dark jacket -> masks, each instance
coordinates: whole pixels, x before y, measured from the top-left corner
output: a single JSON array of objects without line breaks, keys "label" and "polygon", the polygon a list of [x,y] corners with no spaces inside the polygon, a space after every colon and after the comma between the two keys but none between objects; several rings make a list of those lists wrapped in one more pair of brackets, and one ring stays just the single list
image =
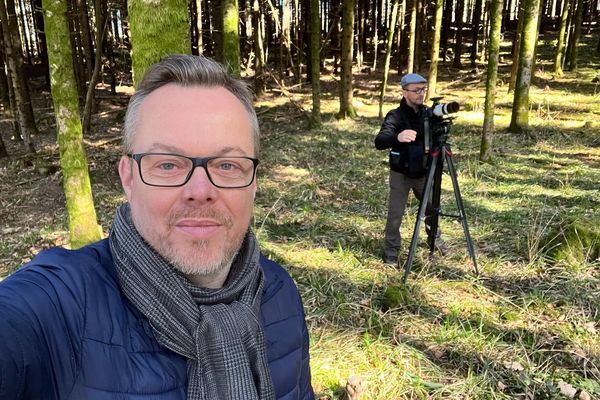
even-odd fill
[{"label": "dark jacket", "polygon": [[[186,398],[187,374],[185,358],[162,347],[155,338],[148,321],[121,293],[107,240],[103,240],[92,245],[73,251],[57,248],[45,251],[0,284],[0,399],[21,399],[52,400],[56,399],[117,400],[181,400]],[[297,290],[288,273],[279,265],[260,256],[265,276],[265,284],[262,297],[261,313],[267,346],[268,363],[277,398],[281,400],[314,399],[310,379],[307,331],[302,304]]]},{"label": "dark jacket", "polygon": [[[425,166],[426,160],[425,156],[424,137],[424,123],[421,112],[415,112],[406,102],[403,97],[399,107],[388,112],[383,122],[379,132],[375,138],[375,146],[378,150],[391,149],[389,157],[390,168],[395,171],[414,178],[424,176],[426,172]],[[397,135],[405,129],[411,129],[416,131],[417,135],[415,141],[407,143],[402,143],[397,140]]]}]

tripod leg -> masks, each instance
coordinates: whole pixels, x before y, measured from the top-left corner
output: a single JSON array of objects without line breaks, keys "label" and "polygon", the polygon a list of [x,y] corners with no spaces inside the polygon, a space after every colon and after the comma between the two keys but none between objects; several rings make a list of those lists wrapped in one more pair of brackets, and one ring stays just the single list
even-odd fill
[{"label": "tripod leg", "polygon": [[[430,254],[433,254],[435,250],[435,242],[438,235],[439,227],[440,204],[441,192],[441,182],[442,178],[444,157],[439,157],[435,165],[435,172],[433,178],[433,185],[431,202],[431,212],[432,214],[426,217],[426,223],[429,223],[428,242],[430,250]],[[423,193],[421,202],[429,203],[429,198]]]},{"label": "tripod leg", "polygon": [[467,221],[461,196],[456,173],[452,160],[450,151],[445,148],[443,150],[443,156],[446,160],[448,171],[452,181],[454,194],[459,214],[459,218],[462,224],[469,254],[472,260],[476,274],[478,274],[478,269],[476,261],[474,246],[470,235]]},{"label": "tripod leg", "polygon": [[426,201],[421,201],[419,206],[418,213],[407,259],[404,268],[403,282],[405,283],[410,272],[415,254],[421,223],[424,221],[427,204],[427,199],[429,198],[432,188],[434,174],[438,166],[437,160],[439,156],[439,152],[431,154],[428,164],[428,174],[424,186],[422,197]]}]

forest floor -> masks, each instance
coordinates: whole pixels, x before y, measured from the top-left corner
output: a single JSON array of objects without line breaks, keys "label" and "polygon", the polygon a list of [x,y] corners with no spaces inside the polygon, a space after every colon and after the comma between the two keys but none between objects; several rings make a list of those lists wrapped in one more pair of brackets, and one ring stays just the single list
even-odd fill
[{"label": "forest floor", "polygon": [[[347,378],[361,382],[366,398],[515,399],[600,398],[600,262],[590,251],[575,262],[552,260],[544,246],[546,237],[566,220],[576,218],[598,229],[600,204],[600,58],[593,50],[597,35],[583,51],[579,70],[559,78],[550,74],[551,61],[541,59],[530,93],[530,130],[522,134],[507,133],[513,97],[507,91],[509,64],[502,64],[497,95],[493,163],[478,163],[485,90],[485,66],[457,70],[441,65],[439,90],[445,101],[457,101],[462,105],[449,136],[480,273],[474,274],[460,223],[442,217],[440,226],[451,251],[447,257],[429,257],[422,237],[408,283],[402,284],[400,271],[381,262],[382,236],[387,206],[387,153],[374,150],[373,139],[379,128],[378,103],[381,72],[354,74],[354,101],[359,117],[338,122],[337,78],[329,72],[322,73],[322,127],[310,130],[308,120],[311,107],[310,86],[286,80],[286,89],[277,86],[256,103],[262,130],[261,161],[253,227],[266,254],[288,267],[298,284],[304,301],[311,337],[311,362],[314,388],[320,399],[342,399]],[[1,135],[11,155],[0,162],[0,280],[47,246],[68,246],[68,231],[50,95],[37,88],[34,99],[40,134],[35,136],[37,155],[26,155],[22,145],[11,141],[8,121],[0,121]],[[124,201],[117,170],[123,117],[131,87],[124,84],[115,96],[99,89],[99,107],[93,119],[93,131],[85,139],[98,221],[107,235],[116,207]],[[405,216],[401,263],[407,252],[418,203],[412,198]],[[383,109],[384,113],[396,106],[399,99],[399,75],[392,71]],[[442,180],[442,207],[451,214],[454,202],[450,180]],[[540,45],[552,49],[550,39]]]}]

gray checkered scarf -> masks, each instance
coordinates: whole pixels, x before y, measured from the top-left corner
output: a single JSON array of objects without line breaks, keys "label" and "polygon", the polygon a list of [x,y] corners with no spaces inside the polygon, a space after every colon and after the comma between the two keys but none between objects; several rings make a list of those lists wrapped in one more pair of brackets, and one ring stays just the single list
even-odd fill
[{"label": "gray checkered scarf", "polygon": [[271,400],[275,397],[267,362],[265,340],[260,321],[260,306],[264,278],[259,263],[259,250],[255,237],[249,229],[241,248],[232,264],[229,276],[224,287],[219,289],[206,289],[195,286],[147,244],[133,225],[129,205],[125,204],[118,208],[109,237],[109,242],[122,290],[127,298],[147,317],[160,344],[187,359],[188,382],[187,399],[220,400],[248,400],[252,399]]}]

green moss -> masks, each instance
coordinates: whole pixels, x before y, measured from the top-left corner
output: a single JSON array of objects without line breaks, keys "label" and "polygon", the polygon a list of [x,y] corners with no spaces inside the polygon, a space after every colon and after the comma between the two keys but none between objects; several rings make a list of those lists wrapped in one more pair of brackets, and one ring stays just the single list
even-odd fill
[{"label": "green moss", "polygon": [[167,55],[176,53],[191,54],[191,44],[189,36],[189,18],[187,1],[181,0],[155,0],[151,1],[137,0],[129,0],[128,5],[132,47],[132,69],[135,84],[139,81],[148,67],[159,61]]},{"label": "green moss", "polygon": [[600,220],[596,219],[583,220],[579,219],[571,219],[562,222],[547,235],[543,244],[547,251],[547,255],[554,260],[569,265],[576,266],[586,262],[591,262],[600,259]]}]

